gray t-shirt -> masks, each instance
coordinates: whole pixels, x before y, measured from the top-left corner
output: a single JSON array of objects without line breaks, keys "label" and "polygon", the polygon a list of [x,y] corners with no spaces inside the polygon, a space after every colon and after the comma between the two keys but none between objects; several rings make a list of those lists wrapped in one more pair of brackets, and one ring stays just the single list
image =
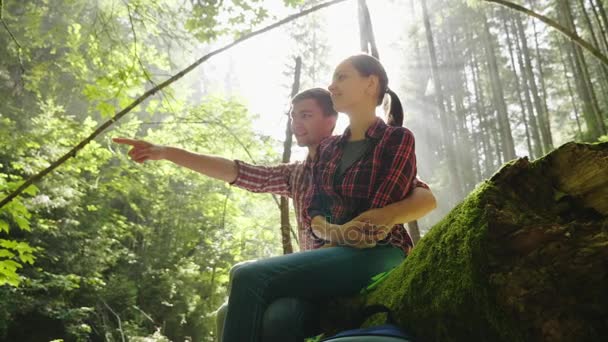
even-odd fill
[{"label": "gray t-shirt", "polygon": [[351,141],[347,142],[344,147],[343,154],[338,166],[338,171],[335,179],[341,179],[347,169],[365,154],[370,145],[370,141],[367,139],[363,139],[365,140]]}]

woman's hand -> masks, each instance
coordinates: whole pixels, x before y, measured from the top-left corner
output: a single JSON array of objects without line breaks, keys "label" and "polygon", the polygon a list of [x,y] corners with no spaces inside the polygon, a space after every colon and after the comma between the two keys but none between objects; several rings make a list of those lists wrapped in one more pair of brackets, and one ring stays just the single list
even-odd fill
[{"label": "woman's hand", "polygon": [[333,244],[350,246],[356,248],[369,248],[375,246],[377,240],[370,236],[364,232],[365,224],[362,222],[351,221],[343,225],[338,225],[327,222],[325,218],[321,216],[315,216],[311,222],[311,228],[316,236]]},{"label": "woman's hand", "polygon": [[160,160],[165,159],[165,147],[160,145],[156,145],[142,140],[131,139],[125,138],[114,138],[112,139],[115,143],[128,145],[132,147],[128,153],[129,157],[134,161],[138,163],[142,163],[148,160]]},{"label": "woman's hand", "polygon": [[381,208],[377,209],[371,209],[364,212],[349,222],[359,222],[363,227],[364,232],[374,237],[378,241],[383,240],[390,232],[396,223],[395,222],[394,217],[388,210]]},{"label": "woman's hand", "polygon": [[339,231],[337,234],[342,244],[356,248],[368,248],[375,247],[378,239],[371,234],[368,233],[368,228],[366,223],[361,221],[355,220],[351,220],[345,224],[338,226]]}]

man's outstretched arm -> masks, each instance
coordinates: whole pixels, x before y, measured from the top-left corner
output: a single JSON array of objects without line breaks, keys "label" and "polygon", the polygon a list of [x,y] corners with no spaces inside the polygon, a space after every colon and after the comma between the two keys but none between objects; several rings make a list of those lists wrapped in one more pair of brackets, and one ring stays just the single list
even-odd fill
[{"label": "man's outstretched arm", "polygon": [[213,178],[229,182],[233,182],[236,178],[238,174],[238,168],[235,161],[220,157],[194,153],[183,149],[167,146],[153,144],[145,141],[125,138],[113,138],[114,142],[128,145],[132,147],[128,154],[135,162],[142,163],[148,160],[167,160],[179,165]]},{"label": "man's outstretched arm", "polygon": [[179,148],[154,144],[141,140],[122,138],[113,138],[114,142],[127,145],[132,147],[128,154],[135,162],[142,163],[148,160],[166,160],[213,178],[225,181],[235,186],[257,193],[272,193],[283,196],[291,196],[290,176],[295,164],[285,164],[269,167],[252,165],[239,161],[230,160],[222,157],[195,153]]}]

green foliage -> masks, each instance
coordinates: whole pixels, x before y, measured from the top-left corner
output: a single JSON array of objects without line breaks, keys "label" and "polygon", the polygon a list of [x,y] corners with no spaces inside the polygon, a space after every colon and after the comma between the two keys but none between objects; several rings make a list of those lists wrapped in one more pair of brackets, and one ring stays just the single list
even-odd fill
[{"label": "green foliage", "polygon": [[[118,340],[123,336],[130,340],[183,340],[187,335],[197,341],[211,340],[215,325],[212,313],[224,300],[228,271],[235,262],[277,254],[281,251],[276,204],[269,195],[253,195],[164,162],[137,164],[128,159],[124,148],[111,143],[109,138],[100,138],[87,145],[65,164],[0,210],[0,340]],[[0,35],[0,181],[0,195],[4,196],[88,136],[100,123],[158,81],[153,75],[171,73],[171,61],[166,53],[172,44],[193,43],[192,36],[182,24],[192,25],[206,41],[223,33],[230,21],[214,27],[217,18],[193,16],[193,12],[170,1],[135,1],[123,3],[71,1],[47,2],[4,1],[3,18],[22,46],[23,73],[16,47],[7,35]],[[177,87],[164,91],[162,97],[145,102],[115,126],[111,136],[129,136],[247,161],[277,162],[277,142],[255,134],[251,126],[252,117],[244,105],[235,100],[206,96],[202,105],[190,109],[183,104],[191,90]],[[242,8],[245,19],[238,31],[248,29],[271,16],[257,1],[236,1],[216,13],[230,12],[235,19]],[[35,332],[25,326],[30,318],[40,323]],[[285,1],[286,5],[295,6],[300,1]],[[204,7],[213,2],[199,2]]]},{"label": "green foliage", "polygon": [[[227,5],[224,1],[196,1],[192,0],[192,17],[186,21],[185,28],[191,32],[198,39],[202,42],[207,42],[212,41],[221,36],[229,34],[238,37],[250,31],[256,26],[262,23],[271,16],[271,10],[263,0],[230,0]],[[305,1],[303,0],[282,0],[286,6],[295,7]]]}]

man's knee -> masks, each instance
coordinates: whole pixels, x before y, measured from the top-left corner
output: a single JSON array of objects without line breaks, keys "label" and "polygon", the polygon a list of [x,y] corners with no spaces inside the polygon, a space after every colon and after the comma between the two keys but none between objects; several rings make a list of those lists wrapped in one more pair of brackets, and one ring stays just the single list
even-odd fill
[{"label": "man's knee", "polygon": [[229,293],[234,277],[237,271],[244,266],[252,263],[258,261],[256,260],[246,260],[248,261],[243,261],[236,264],[231,267],[229,271],[229,276],[228,289],[228,293]]},{"label": "man's knee", "polygon": [[263,342],[278,341],[300,341],[310,335],[314,334],[318,323],[318,319],[315,306],[308,301],[296,298],[279,298],[270,304],[264,313],[263,322]]},{"label": "man's knee", "polygon": [[253,261],[249,261],[236,264],[231,270],[230,288],[231,288],[238,283],[241,289],[243,286],[250,287],[255,286],[262,278],[260,277],[261,273],[260,267]]}]

